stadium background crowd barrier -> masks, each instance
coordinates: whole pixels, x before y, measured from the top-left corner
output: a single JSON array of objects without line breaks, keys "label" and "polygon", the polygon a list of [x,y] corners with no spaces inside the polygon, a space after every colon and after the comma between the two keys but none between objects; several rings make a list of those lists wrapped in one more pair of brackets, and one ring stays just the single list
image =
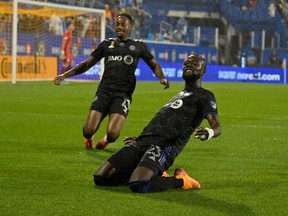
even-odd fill
[{"label": "stadium background crowd barrier", "polygon": [[[242,7],[247,6],[247,1],[237,0],[197,0],[193,1],[183,0],[173,0],[165,1],[161,0],[154,2],[143,0],[141,5],[137,5],[138,10],[145,10],[153,18],[145,18],[140,29],[141,35],[138,36],[144,40],[151,51],[163,67],[166,76],[173,80],[181,80],[179,73],[183,60],[190,54],[194,52],[199,53],[207,59],[209,76],[204,81],[233,81],[256,82],[283,83],[287,83],[287,79],[283,72],[283,68],[274,68],[268,67],[268,60],[272,50],[276,50],[279,57],[283,60],[288,58],[286,20],[282,20],[281,14],[277,11],[274,19],[272,19],[267,12],[271,0],[267,0],[257,1],[257,8],[246,8],[244,11]],[[218,13],[229,21],[226,25],[232,25],[240,33],[243,29],[247,31],[254,31],[254,36],[253,46],[254,50],[260,50],[262,42],[261,39],[261,31],[276,32],[279,36],[278,44],[270,44],[271,46],[261,50],[261,64],[258,58],[258,64],[250,67],[246,64],[246,68],[236,67],[240,65],[240,59],[234,65],[230,64],[219,65],[219,48],[215,44],[215,27],[207,25],[207,21],[203,22],[201,28],[201,37],[197,43],[190,37],[195,35],[195,23],[188,22],[188,33],[183,43],[171,43],[158,39],[148,37],[149,34],[156,35],[159,31],[159,22],[164,21],[170,23],[175,29],[178,17],[168,16],[172,9],[180,12],[204,12],[212,16],[213,13]],[[40,56],[51,56],[58,57],[61,43],[61,36],[49,35],[49,37],[38,35],[38,44],[42,45]],[[73,53],[76,62],[82,61],[95,47],[95,42],[90,38],[82,38],[81,40],[86,42],[81,46],[74,46]],[[81,5],[79,1],[65,0],[50,0],[51,3],[67,4],[84,7],[93,7],[102,8],[106,4],[112,4],[117,1],[82,1]],[[19,46],[18,55],[27,55],[27,42],[31,36],[30,51],[35,50],[33,38],[32,34],[19,32],[20,37],[25,39],[23,43],[19,42]],[[145,72],[146,70],[145,65],[140,62],[139,67],[136,73],[138,80],[154,80],[154,77]],[[85,74],[76,78],[81,79],[99,79],[100,73],[99,65],[97,65]],[[239,51],[246,53],[246,62],[249,57],[254,58],[252,46],[250,39]],[[11,38],[2,31],[1,36],[8,39],[8,43],[11,44]],[[127,7],[132,7],[132,1],[123,1]],[[106,35],[112,37],[114,33],[107,30]],[[121,9],[119,5],[111,5],[112,8]],[[73,44],[77,43],[75,36]],[[61,68],[61,62],[59,62],[59,68]]]}]

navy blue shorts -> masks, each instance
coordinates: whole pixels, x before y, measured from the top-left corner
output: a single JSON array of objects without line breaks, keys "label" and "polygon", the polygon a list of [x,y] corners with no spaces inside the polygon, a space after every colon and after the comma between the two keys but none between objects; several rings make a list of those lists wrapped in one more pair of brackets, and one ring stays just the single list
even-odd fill
[{"label": "navy blue shorts", "polygon": [[117,170],[121,172],[126,173],[132,174],[137,166],[142,166],[146,167],[150,169],[157,175],[162,175],[163,171],[167,170],[173,163],[175,158],[172,157],[174,149],[171,145],[164,145],[158,146],[153,139],[153,143],[148,140],[142,140],[140,141],[136,141],[129,144],[125,146],[110,157],[108,160]]}]

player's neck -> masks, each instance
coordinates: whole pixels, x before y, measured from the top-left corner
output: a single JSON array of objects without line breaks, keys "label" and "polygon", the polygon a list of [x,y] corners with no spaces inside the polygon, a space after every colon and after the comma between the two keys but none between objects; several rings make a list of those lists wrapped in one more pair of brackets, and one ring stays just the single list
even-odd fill
[{"label": "player's neck", "polygon": [[201,84],[201,80],[194,80],[196,81],[186,82],[185,83],[185,88],[201,88],[202,87]]},{"label": "player's neck", "polygon": [[123,42],[129,39],[129,37],[121,38],[118,37],[116,38],[118,42],[119,41]]}]

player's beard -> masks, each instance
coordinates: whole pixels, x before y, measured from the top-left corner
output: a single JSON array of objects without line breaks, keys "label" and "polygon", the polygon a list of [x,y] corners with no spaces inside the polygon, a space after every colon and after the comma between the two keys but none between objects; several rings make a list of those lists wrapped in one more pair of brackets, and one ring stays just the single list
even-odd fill
[{"label": "player's beard", "polygon": [[196,69],[193,71],[189,69],[187,70],[183,70],[182,78],[187,82],[190,82],[198,80],[201,76],[201,71],[200,69]]}]

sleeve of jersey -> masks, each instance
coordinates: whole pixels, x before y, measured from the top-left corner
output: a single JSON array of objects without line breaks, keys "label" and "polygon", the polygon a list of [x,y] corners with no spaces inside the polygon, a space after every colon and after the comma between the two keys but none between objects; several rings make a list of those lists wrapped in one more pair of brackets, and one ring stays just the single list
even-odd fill
[{"label": "sleeve of jersey", "polygon": [[98,61],[99,61],[103,58],[105,57],[105,51],[104,53],[105,48],[104,50],[105,41],[102,41],[98,46],[91,54],[92,58],[93,57]]},{"label": "sleeve of jersey", "polygon": [[141,57],[147,64],[150,60],[154,59],[154,57],[144,42],[139,42],[141,47],[141,51],[142,55],[141,53]]},{"label": "sleeve of jersey", "polygon": [[212,93],[208,91],[205,97],[204,96],[203,107],[203,114],[205,118],[209,114],[218,114],[217,103],[216,104],[216,99],[213,93]]}]

